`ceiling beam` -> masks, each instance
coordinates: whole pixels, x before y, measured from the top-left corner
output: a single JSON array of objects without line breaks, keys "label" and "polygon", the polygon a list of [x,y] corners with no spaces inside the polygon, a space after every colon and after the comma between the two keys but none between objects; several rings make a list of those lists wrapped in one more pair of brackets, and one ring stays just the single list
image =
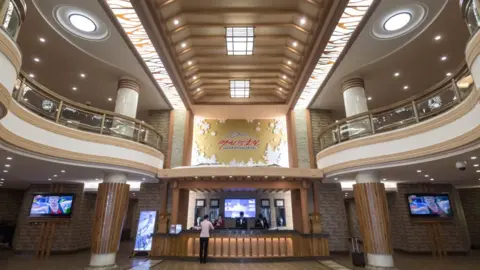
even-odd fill
[{"label": "ceiling beam", "polygon": [[[170,35],[174,35],[179,33],[190,28],[210,28],[211,31],[213,28],[217,28],[224,29],[225,27],[246,26],[249,24],[232,24],[212,23],[192,23],[183,25],[175,29],[170,31]],[[255,25],[255,29],[262,28],[291,28],[296,30],[303,34],[308,35],[309,31],[298,25],[291,23],[260,23]]]},{"label": "ceiling beam", "polygon": [[297,10],[291,9],[292,8],[282,9],[276,8],[276,9],[265,7],[258,8],[257,6],[252,8],[225,8],[203,9],[183,9],[171,15],[165,17],[165,21],[168,22],[175,20],[173,19],[181,18],[198,16],[202,15],[206,15],[222,19],[226,17],[237,15],[248,16],[248,15],[265,16],[271,15],[286,16],[291,16],[306,17],[308,20],[313,22],[315,20],[313,18]]}]

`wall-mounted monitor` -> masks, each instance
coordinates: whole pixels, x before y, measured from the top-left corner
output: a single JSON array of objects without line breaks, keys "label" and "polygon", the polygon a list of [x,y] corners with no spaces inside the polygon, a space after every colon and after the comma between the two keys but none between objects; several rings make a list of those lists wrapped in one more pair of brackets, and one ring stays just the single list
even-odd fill
[{"label": "wall-mounted monitor", "polygon": [[75,195],[73,194],[59,193],[38,193],[33,195],[33,197],[30,212],[30,217],[60,217],[67,218],[71,217],[72,213],[72,209]]},{"label": "wall-mounted monitor", "polygon": [[135,242],[134,251],[150,251],[152,246],[153,234],[155,231],[156,216],[157,212],[155,211],[141,211],[140,213],[139,220]]},{"label": "wall-mounted monitor", "polygon": [[444,218],[453,216],[453,212],[448,194],[436,194],[419,193],[415,194],[407,194],[407,203],[408,201],[410,215],[413,217],[440,217]]},{"label": "wall-mounted monitor", "polygon": [[255,199],[225,199],[225,205],[224,203],[225,208],[224,210],[226,219],[227,218],[235,218],[240,217],[240,212],[244,212],[244,217],[249,218],[255,218],[256,216],[256,204]]}]

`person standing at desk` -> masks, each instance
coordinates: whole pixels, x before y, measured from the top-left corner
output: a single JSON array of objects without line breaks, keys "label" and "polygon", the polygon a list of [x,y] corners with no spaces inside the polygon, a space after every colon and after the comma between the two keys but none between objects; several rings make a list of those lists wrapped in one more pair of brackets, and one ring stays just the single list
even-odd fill
[{"label": "person standing at desk", "polygon": [[269,225],[267,219],[261,214],[259,214],[258,217],[255,222],[255,228],[262,229],[268,229],[269,227]]},{"label": "person standing at desk", "polygon": [[214,230],[214,228],[212,224],[209,220],[209,216],[205,215],[203,220],[200,224],[201,229],[200,238],[200,263],[207,263],[208,248],[208,244],[210,235],[210,230]]},{"label": "person standing at desk", "polygon": [[247,223],[247,219],[245,218],[244,217],[244,213],[243,211],[239,213],[240,215],[240,217],[236,219],[236,228],[241,229],[247,229],[248,227]]}]

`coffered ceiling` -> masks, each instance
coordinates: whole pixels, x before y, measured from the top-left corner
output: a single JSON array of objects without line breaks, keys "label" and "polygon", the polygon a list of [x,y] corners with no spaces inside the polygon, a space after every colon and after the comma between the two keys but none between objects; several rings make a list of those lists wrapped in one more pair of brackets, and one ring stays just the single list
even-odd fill
[{"label": "coffered ceiling", "polygon": [[[307,57],[313,52],[312,46],[317,38],[329,39],[331,32],[319,31],[328,25],[336,25],[347,1],[281,0],[263,0],[241,1],[219,0],[174,0],[172,1],[131,1],[159,54],[166,59],[165,64],[169,70],[170,77],[175,77],[174,73],[178,73],[177,90],[182,91],[191,104],[287,104],[294,95],[294,90],[304,68]],[[226,33],[228,27],[253,27],[253,44],[251,55],[228,55]],[[248,80],[250,85],[249,93],[246,98],[231,98],[231,80]],[[236,48],[243,45],[235,42]],[[165,54],[171,56],[170,60]]]}]

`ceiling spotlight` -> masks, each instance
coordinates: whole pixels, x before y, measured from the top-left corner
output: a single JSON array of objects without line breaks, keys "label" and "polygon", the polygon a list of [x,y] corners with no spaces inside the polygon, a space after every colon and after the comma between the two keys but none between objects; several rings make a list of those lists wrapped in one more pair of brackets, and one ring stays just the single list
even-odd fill
[{"label": "ceiling spotlight", "polygon": [[181,46],[183,48],[185,48],[186,47],[186,43],[182,43]]},{"label": "ceiling spotlight", "polygon": [[434,38],[435,41],[440,41],[442,38],[442,36],[440,35],[436,35]]},{"label": "ceiling spotlight", "polygon": [[52,179],[50,178],[48,178],[48,181],[52,181]]},{"label": "ceiling spotlight", "polygon": [[114,100],[110,97],[108,99],[108,101],[112,102],[110,101]]},{"label": "ceiling spotlight", "polygon": [[441,56],[440,60],[442,61],[446,61],[448,57],[446,56]]},{"label": "ceiling spotlight", "polygon": [[372,100],[372,97],[368,97],[367,100]]},{"label": "ceiling spotlight", "polygon": [[423,176],[428,177],[430,176],[427,174]]},{"label": "ceiling spotlight", "polygon": [[33,62],[38,62],[36,63],[40,62],[40,58],[36,57],[32,59],[35,61]]},{"label": "ceiling spotlight", "polygon": [[284,176],[280,177],[283,179],[286,177]]},{"label": "ceiling spotlight", "polygon": [[337,179],[339,178],[334,178],[335,181],[339,180]]},{"label": "ceiling spotlight", "polygon": [[193,80],[196,80],[197,78],[197,76],[193,76]]},{"label": "ceiling spotlight", "polygon": [[173,21],[174,25],[178,25],[179,24],[179,20],[176,19]]},{"label": "ceiling spotlight", "polygon": [[81,72],[80,77],[85,78],[86,76],[86,74],[82,73]]},{"label": "ceiling spotlight", "polygon": [[14,158],[10,157],[6,157],[7,160],[12,160]]},{"label": "ceiling spotlight", "polygon": [[252,176],[247,176],[247,178],[250,178]]},{"label": "ceiling spotlight", "polygon": [[434,178],[431,178],[430,181],[434,181]]},{"label": "ceiling spotlight", "polygon": [[478,173],[480,173],[480,170],[475,171]]},{"label": "ceiling spotlight", "polygon": [[8,170],[3,170],[4,173],[8,173]]},{"label": "ceiling spotlight", "polygon": [[382,181],[386,181],[388,179],[384,178],[383,177]]},{"label": "ceiling spotlight", "polygon": [[388,31],[395,31],[400,29],[404,27],[410,22],[412,18],[412,14],[405,12],[401,12],[403,13],[398,13],[392,16],[388,19],[387,20],[384,25],[384,29]]},{"label": "ceiling spotlight", "polygon": [[145,179],[147,178],[142,178],[143,181],[147,180]]},{"label": "ceiling spotlight", "polygon": [[295,40],[295,43],[294,41],[292,45],[295,47],[297,47],[298,44]]},{"label": "ceiling spotlight", "polygon": [[57,177],[59,175],[54,174],[56,175],[53,175],[53,177]]},{"label": "ceiling spotlight", "polygon": [[215,178],[215,176],[212,176],[212,178]]},{"label": "ceiling spotlight", "polygon": [[475,164],[472,166],[476,167],[479,167],[479,164]]},{"label": "ceiling spotlight", "polygon": [[300,24],[303,25],[306,23],[306,18],[301,18],[300,20]]},{"label": "ceiling spotlight", "polygon": [[288,65],[291,65],[293,63],[291,61],[287,61]]},{"label": "ceiling spotlight", "polygon": [[268,178],[268,176],[265,176],[265,178]]},{"label": "ceiling spotlight", "polygon": [[77,90],[77,87],[72,87],[72,90],[75,91]]},{"label": "ceiling spotlight", "polygon": [[421,173],[423,171],[421,170],[417,170],[417,173]]},{"label": "ceiling spotlight", "polygon": [[39,39],[40,42],[45,43],[46,42],[45,38],[41,37]]},{"label": "ceiling spotlight", "polygon": [[198,176],[195,176],[195,179],[198,179]]},{"label": "ceiling spotlight", "polygon": [[61,170],[61,173],[65,173],[66,171],[65,170]]},{"label": "ceiling spotlight", "polygon": [[198,91],[199,91],[202,89],[200,88],[195,89]]},{"label": "ceiling spotlight", "polygon": [[287,76],[285,75],[283,75],[283,79],[287,79]]},{"label": "ceiling spotlight", "polygon": [[399,77],[400,75],[400,73],[399,72],[395,72],[394,75],[394,77]]},{"label": "ceiling spotlight", "polygon": [[188,61],[188,65],[192,65],[192,61]]},{"label": "ceiling spotlight", "polygon": [[32,72],[31,74],[30,72],[29,77],[34,78],[35,76]]},{"label": "ceiling spotlight", "polygon": [[445,76],[449,77],[453,74],[449,72],[445,74],[447,75]]},{"label": "ceiling spotlight", "polygon": [[409,88],[409,86],[408,85],[404,85],[403,88],[404,90],[408,90]]},{"label": "ceiling spotlight", "polygon": [[471,159],[472,160],[474,160],[478,158],[476,156],[472,156]]},{"label": "ceiling spotlight", "polygon": [[6,179],[2,178],[1,177],[0,181],[4,181]]},{"label": "ceiling spotlight", "polygon": [[6,168],[10,167],[10,164],[5,164],[5,167],[8,167]]},{"label": "ceiling spotlight", "polygon": [[97,27],[93,20],[84,15],[80,14],[73,14],[68,17],[68,18],[71,24],[76,28],[84,32],[94,32],[97,28]]},{"label": "ceiling spotlight", "polygon": [[234,176],[229,176],[229,178],[232,178]]}]

